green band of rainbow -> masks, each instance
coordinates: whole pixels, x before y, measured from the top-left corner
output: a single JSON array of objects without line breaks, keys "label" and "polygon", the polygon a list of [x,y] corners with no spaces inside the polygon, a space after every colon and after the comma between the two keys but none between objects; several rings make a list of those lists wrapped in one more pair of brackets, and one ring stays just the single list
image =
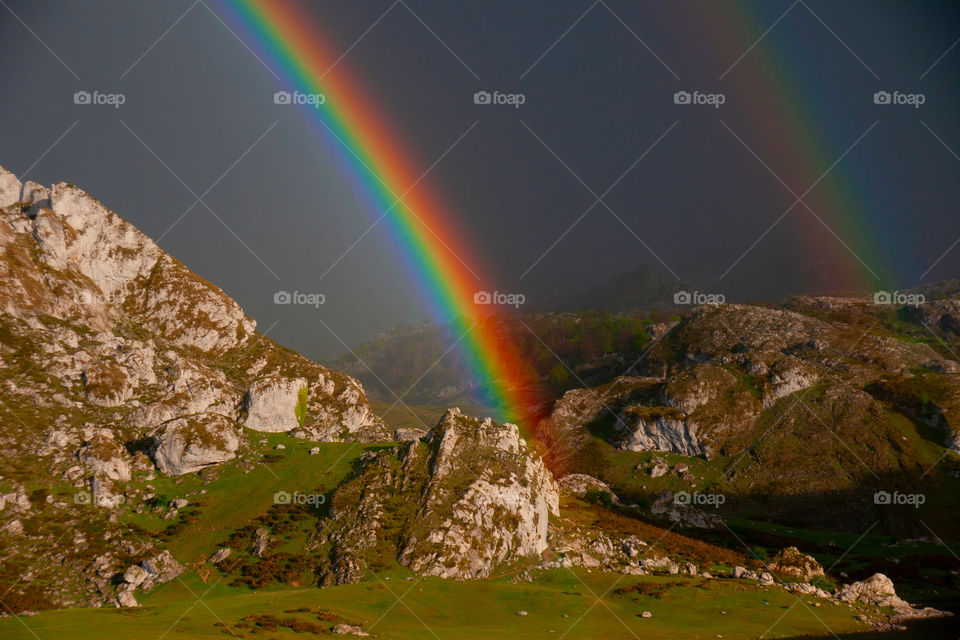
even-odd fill
[{"label": "green band of rainbow", "polygon": [[420,177],[424,168],[411,166],[405,148],[369,99],[363,95],[344,61],[337,58],[312,16],[306,16],[296,3],[271,0],[219,0],[219,11],[240,34],[242,38],[288,85],[287,89],[325,95],[325,102],[318,108],[311,106],[302,109],[314,128],[341,157],[345,172],[356,180],[371,203],[371,214],[382,223],[434,318],[451,324],[458,349],[499,421],[529,422],[533,406],[531,370],[518,357],[497,329],[498,323],[483,315],[473,296],[485,286],[463,262],[470,253],[452,228],[452,218]]}]

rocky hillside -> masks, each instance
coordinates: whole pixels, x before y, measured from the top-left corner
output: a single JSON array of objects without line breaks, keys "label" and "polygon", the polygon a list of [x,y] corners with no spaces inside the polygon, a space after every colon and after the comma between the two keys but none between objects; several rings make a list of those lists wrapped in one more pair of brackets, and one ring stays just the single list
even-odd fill
[{"label": "rocky hillside", "polygon": [[517,426],[467,417],[454,408],[422,439],[369,456],[357,473],[338,488],[332,499],[332,517],[317,537],[327,546],[331,569],[327,579],[340,583],[359,581],[370,567],[376,570],[396,561],[418,573],[456,579],[485,578],[500,564],[540,554],[547,549],[548,516],[558,514],[558,489],[553,477],[520,436]]},{"label": "rocky hillside", "polygon": [[[538,428],[558,467],[604,476],[609,471],[598,440],[620,451],[673,454],[706,462],[712,472],[691,480],[728,491],[725,509],[762,508],[765,516],[814,525],[852,527],[879,519],[898,532],[926,533],[917,518],[885,510],[871,499],[874,492],[940,492],[957,474],[960,448],[960,364],[957,352],[960,298],[934,296],[922,306],[897,308],[858,298],[796,298],[776,307],[721,305],[697,308],[675,322],[649,328],[660,335],[635,370],[646,375],[622,375],[596,387],[568,391]],[[941,504],[939,522],[956,529],[956,508]],[[641,481],[636,477],[628,482],[637,488]]]},{"label": "rocky hillside", "polygon": [[[160,551],[130,535],[104,512],[76,509],[78,501],[110,508],[125,500],[130,479],[196,472],[242,455],[252,432],[284,432],[317,441],[385,440],[388,432],[371,411],[362,386],[353,378],[330,370],[280,346],[256,332],[254,320],[218,288],[194,274],[130,224],[74,185],[20,184],[13,175],[0,169],[0,524],[0,591],[17,582],[38,586],[53,602],[64,605],[98,603],[111,596],[110,575]],[[54,536],[82,519],[65,543],[54,545]],[[44,551],[53,557],[29,571],[22,570]],[[79,600],[59,596],[67,592],[87,594]]]},{"label": "rocky hillside", "polygon": [[[267,340],[233,300],[170,256],[142,233],[75,186],[22,184],[0,169],[0,596],[8,612],[80,606],[137,606],[144,595],[182,577],[231,589],[344,585],[392,576],[529,581],[554,571],[594,569],[638,576],[657,574],[738,581],[736,589],[782,589],[881,617],[877,605],[904,619],[940,614],[907,606],[884,574],[948,592],[957,588],[951,557],[929,551],[936,543],[919,524],[950,537],[957,529],[958,447],[960,424],[960,304],[953,285],[930,287],[928,304],[897,309],[854,298],[799,298],[777,306],[704,306],[674,318],[588,313],[489,318],[528,362],[550,411],[529,443],[518,428],[448,410],[431,430],[389,430],[373,413],[360,383]],[[443,345],[427,326],[404,340],[370,347],[390,361],[403,355],[403,343],[422,355]],[[931,499],[924,506],[878,503],[874,494],[911,490]],[[821,536],[846,529],[871,556],[849,555]],[[440,378],[430,383],[436,399],[471,391]],[[861,543],[862,528],[875,520],[883,526]],[[914,535],[912,540],[879,539],[879,532]]]}]

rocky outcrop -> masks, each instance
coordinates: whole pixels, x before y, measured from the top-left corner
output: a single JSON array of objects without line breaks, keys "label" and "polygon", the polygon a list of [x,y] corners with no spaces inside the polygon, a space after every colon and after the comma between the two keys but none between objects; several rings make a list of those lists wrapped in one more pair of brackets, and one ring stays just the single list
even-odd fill
[{"label": "rocky outcrop", "polygon": [[96,476],[114,481],[127,482],[131,477],[131,471],[126,450],[116,442],[113,433],[105,429],[88,430],[85,439],[85,443],[78,452],[77,456],[80,462],[89,467]]},{"label": "rocky outcrop", "polygon": [[792,577],[807,582],[816,577],[825,575],[823,568],[812,556],[802,553],[795,547],[790,546],[780,551],[766,566],[767,570],[777,574]]},{"label": "rocky outcrop", "polygon": [[19,180],[11,173],[0,167],[0,207],[7,207],[19,201],[20,194],[22,186]]},{"label": "rocky outcrop", "polygon": [[200,414],[173,420],[159,427],[151,437],[153,442],[150,452],[159,470],[170,475],[181,475],[198,471],[202,469],[234,458],[240,443],[235,423],[217,414]]},{"label": "rocky outcrop", "polygon": [[618,417],[619,423],[625,425],[627,432],[619,443],[621,448],[632,451],[645,451],[649,450],[671,452],[689,456],[707,455],[709,449],[697,435],[698,426],[695,422],[687,420],[681,412],[669,407],[651,407],[640,405],[632,405],[624,410]]},{"label": "rocky outcrop", "polygon": [[[601,387],[569,390],[555,404],[549,416],[540,421],[537,427],[537,440],[542,443],[549,458],[551,468],[564,472],[572,466],[577,453],[590,439],[591,429],[605,418],[614,418],[632,398],[654,393],[662,381],[655,378],[622,376]],[[621,416],[616,419],[615,430],[621,434],[628,428]]]},{"label": "rocky outcrop", "polygon": [[865,580],[841,586],[835,594],[836,598],[842,602],[859,602],[893,609],[895,622],[899,622],[921,618],[952,616],[952,613],[938,610],[930,607],[922,608],[915,607],[901,598],[897,595],[892,581],[885,574],[877,573]]},{"label": "rocky outcrop", "polygon": [[134,592],[138,588],[145,593],[151,591],[154,586],[169,582],[179,577],[183,572],[183,568],[167,550],[136,565],[132,565],[123,572],[122,577],[117,589],[116,606],[121,607],[139,607]]},{"label": "rocky outcrop", "polygon": [[582,498],[586,497],[590,492],[604,492],[609,494],[614,502],[618,501],[616,496],[608,485],[595,477],[585,474],[569,474],[558,479],[558,487],[561,492],[575,497]]},{"label": "rocky outcrop", "polygon": [[498,564],[542,553],[547,547],[548,516],[558,513],[558,487],[540,459],[523,440],[516,426],[465,417],[456,409],[448,411],[423,441],[416,441],[373,455],[355,475],[338,489],[332,500],[333,520],[321,534],[330,546],[329,580],[340,583],[357,581],[373,558],[387,554],[420,574],[457,579],[487,578]]},{"label": "rocky outcrop", "polygon": [[300,426],[305,418],[308,389],[306,380],[299,378],[291,379],[272,377],[266,379],[258,380],[250,387],[244,400],[247,416],[244,422],[245,426],[256,431],[273,432],[288,432]]}]

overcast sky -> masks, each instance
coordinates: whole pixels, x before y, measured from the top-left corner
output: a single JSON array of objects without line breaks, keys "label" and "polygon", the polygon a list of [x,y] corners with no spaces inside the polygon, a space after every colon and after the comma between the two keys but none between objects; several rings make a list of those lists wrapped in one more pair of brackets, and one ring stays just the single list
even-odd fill
[{"label": "overcast sky", "polygon": [[[645,263],[733,298],[746,299],[847,288],[856,269],[868,285],[903,287],[960,276],[960,226],[960,124],[957,120],[960,10],[947,2],[640,2],[604,1],[503,2],[355,1],[298,3],[329,33],[334,50],[349,51],[343,61],[406,141],[413,164],[426,170],[472,125],[478,123],[432,170],[427,180],[451,205],[449,215],[494,288],[541,300],[588,287]],[[163,248],[234,297],[271,337],[310,356],[333,356],[387,328],[423,319],[425,311],[384,227],[373,228],[321,281],[322,275],[382,212],[370,210],[329,147],[297,111],[272,103],[278,82],[201,0],[56,2],[4,0],[0,13],[0,55],[6,76],[0,110],[0,164],[24,179],[78,184],[156,240]],[[324,293],[327,301],[320,309],[272,304],[276,290]],[[473,104],[478,89],[525,95],[521,107]],[[73,104],[76,91],[124,94],[120,107]],[[723,96],[719,106],[675,104],[677,91]],[[913,103],[876,104],[878,90]]]}]

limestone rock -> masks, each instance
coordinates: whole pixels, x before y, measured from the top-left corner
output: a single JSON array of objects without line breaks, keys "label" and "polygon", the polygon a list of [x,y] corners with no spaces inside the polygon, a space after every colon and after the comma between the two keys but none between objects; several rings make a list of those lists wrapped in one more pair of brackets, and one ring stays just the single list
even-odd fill
[{"label": "limestone rock", "polygon": [[877,573],[865,580],[844,585],[837,590],[836,597],[842,602],[862,602],[892,608],[897,611],[908,611],[912,608],[908,603],[897,596],[893,583],[885,574]]},{"label": "limestone rock", "polygon": [[129,463],[126,458],[126,451],[115,440],[109,430],[97,430],[85,443],[78,453],[79,461],[91,468],[95,474],[110,480],[125,482],[129,481],[131,477],[131,471]]},{"label": "limestone rock", "polygon": [[0,208],[5,207],[18,202],[22,186],[20,182],[12,173],[0,167]]},{"label": "limestone rock", "polygon": [[225,547],[217,550],[207,561],[212,564],[217,564],[221,562],[230,556],[232,552],[232,548]]},{"label": "limestone rock", "polygon": [[148,577],[147,571],[138,565],[132,565],[123,573],[123,578],[126,583],[134,587],[141,585]]},{"label": "limestone rock", "polygon": [[265,551],[267,550],[270,540],[268,532],[265,528],[261,527],[256,529],[253,539],[253,543],[250,549],[252,553],[258,557],[262,557]]},{"label": "limestone rock", "polygon": [[122,590],[117,592],[116,602],[118,607],[125,608],[138,607],[140,606],[136,599],[132,590]]},{"label": "limestone rock", "polygon": [[307,380],[300,378],[290,379],[274,377],[257,380],[250,388],[245,399],[245,408],[247,412],[245,426],[256,431],[269,432],[284,432],[291,431],[302,425],[298,417],[298,404],[302,404],[304,413],[306,409],[306,398],[300,399],[306,394]]},{"label": "limestone rock", "polygon": [[141,566],[146,572],[146,577],[141,585],[144,591],[148,591],[155,585],[166,583],[178,578],[183,572],[183,568],[173,557],[169,551],[164,551],[159,554],[149,559],[142,562]]},{"label": "limestone rock", "polygon": [[239,440],[234,423],[223,416],[216,414],[200,414],[176,419],[161,426],[152,435],[153,444],[151,450],[151,455],[159,471],[171,475],[180,475],[198,471],[208,466],[220,463],[235,457],[239,444]]},{"label": "limestone rock", "polygon": [[558,486],[560,491],[569,495],[581,498],[585,497],[588,492],[595,491],[606,492],[610,494],[614,502],[618,501],[617,497],[607,484],[598,479],[586,474],[567,474],[558,480]]},{"label": "limestone rock", "polygon": [[423,440],[378,453],[363,465],[354,478],[342,484],[331,499],[333,518],[325,537],[332,541],[330,575],[333,582],[354,582],[362,576],[368,552],[379,545],[378,536],[388,511],[401,510],[392,516],[406,521],[401,538],[390,548],[400,562],[420,574],[459,579],[487,578],[498,564],[542,553],[547,547],[548,515],[558,513],[559,499],[557,485],[539,457],[523,441],[516,426],[469,418],[452,408]]},{"label": "limestone rock", "polygon": [[798,578],[804,581],[808,581],[816,577],[824,575],[823,567],[811,556],[802,553],[795,547],[787,547],[779,552],[765,568],[769,571]]}]

